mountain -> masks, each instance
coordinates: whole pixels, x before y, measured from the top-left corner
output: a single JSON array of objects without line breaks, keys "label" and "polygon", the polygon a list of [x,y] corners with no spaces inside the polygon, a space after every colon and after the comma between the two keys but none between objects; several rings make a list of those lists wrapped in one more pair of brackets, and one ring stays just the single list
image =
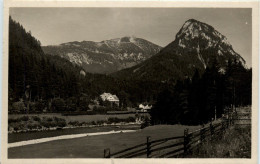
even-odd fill
[{"label": "mountain", "polygon": [[146,40],[140,38],[132,37],[124,37],[120,38],[108,40],[98,42],[88,41],[76,42],[78,41],[65,43],[55,46],[42,46],[43,51],[47,54],[57,55],[67,59],[71,62],[83,67],[86,72],[97,73],[102,73],[102,74],[115,72],[116,71],[133,66],[144,61],[154,55],[160,51],[161,47]]},{"label": "mountain", "polygon": [[220,69],[219,71],[225,71],[225,68],[229,60],[234,61],[238,61],[245,65],[245,60],[237,53],[233,50],[232,45],[228,42],[226,37],[209,25],[193,19],[189,19],[191,20],[186,21],[182,27],[176,35],[175,40],[169,44],[158,53],[144,62],[130,68],[119,71],[113,74],[113,76],[127,79],[132,79],[145,80],[149,79],[152,81],[159,81],[163,82],[180,80],[188,77],[192,77],[196,69],[201,73],[208,67],[210,67],[214,62],[217,63]]}]

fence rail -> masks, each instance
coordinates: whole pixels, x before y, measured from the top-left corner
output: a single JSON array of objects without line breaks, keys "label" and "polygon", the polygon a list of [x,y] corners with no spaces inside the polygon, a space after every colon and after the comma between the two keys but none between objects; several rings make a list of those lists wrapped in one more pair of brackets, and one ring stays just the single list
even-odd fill
[{"label": "fence rail", "polygon": [[[146,142],[117,152],[111,153],[109,148],[104,150],[104,158],[123,158],[144,157],[149,158],[182,157],[190,150],[199,144],[207,138],[224,132],[229,126],[234,125],[251,125],[251,113],[243,113],[242,117],[243,116],[248,116],[248,118],[239,118],[241,115],[241,113],[233,113],[227,117],[229,119],[224,119],[220,122],[215,124],[211,123],[207,126],[189,133],[189,129],[184,129],[184,135],[182,136],[171,137],[160,139],[155,140],[151,140],[151,136],[147,136]],[[245,124],[237,123],[240,121],[250,121],[250,123],[243,123]]]}]

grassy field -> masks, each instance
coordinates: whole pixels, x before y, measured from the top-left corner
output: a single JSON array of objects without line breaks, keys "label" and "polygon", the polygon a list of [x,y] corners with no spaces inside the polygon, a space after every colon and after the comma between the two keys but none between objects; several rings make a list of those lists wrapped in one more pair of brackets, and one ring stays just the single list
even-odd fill
[{"label": "grassy field", "polygon": [[[90,122],[95,121],[95,122],[99,121],[108,120],[109,118],[113,118],[116,117],[122,119],[130,117],[135,117],[135,114],[124,114],[106,115],[86,115],[68,116],[64,116],[60,114],[56,113],[53,113],[49,114],[21,114],[10,114],[8,115],[8,119],[16,119],[23,116],[37,116],[41,118],[46,117],[56,117],[60,118],[65,119],[67,123],[70,122],[76,121],[81,122]],[[139,115],[146,115],[148,116],[150,114],[144,113]]]},{"label": "grassy field", "polygon": [[[109,124],[132,123],[136,123],[136,115],[134,114],[123,114],[101,115],[84,115],[68,116],[64,116],[60,114],[30,114],[26,115],[9,115],[8,120],[8,129],[9,133],[20,132],[37,131],[54,129],[58,128],[71,127],[84,127]],[[143,113],[138,115],[141,116],[139,117],[144,116],[149,117],[149,114],[145,113]]]},{"label": "grassy field", "polygon": [[155,126],[151,126],[133,133],[124,133],[104,135],[95,136],[91,136],[73,139],[53,141],[44,143],[24,146],[20,147],[10,148],[8,150],[8,158],[103,158],[103,152],[105,148],[110,148],[112,153],[138,144],[145,143],[147,136],[151,136],[152,140],[176,136],[183,136],[184,130],[185,128],[189,128],[191,132],[192,131],[202,127],[200,126],[194,126],[172,125],[159,125]]}]

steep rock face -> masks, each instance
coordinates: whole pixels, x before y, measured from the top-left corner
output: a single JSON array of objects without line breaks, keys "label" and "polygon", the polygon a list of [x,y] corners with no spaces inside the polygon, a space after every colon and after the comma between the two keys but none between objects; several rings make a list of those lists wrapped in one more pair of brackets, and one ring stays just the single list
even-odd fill
[{"label": "steep rock face", "polygon": [[140,63],[149,58],[160,51],[161,47],[141,38],[131,37],[123,37],[121,38],[107,40],[100,42],[85,41],[79,42],[73,42],[65,43],[55,46],[43,46],[42,48],[44,52],[50,54],[54,55],[58,55],[71,61],[71,62],[81,66],[88,72],[95,73],[109,73],[113,72],[136,65],[136,64]]},{"label": "steep rock face", "polygon": [[217,31],[211,26],[193,19],[189,19],[191,20],[186,21],[182,27],[176,35],[175,40],[162,49],[160,52],[144,62],[133,67],[128,69],[125,69],[113,74],[115,77],[128,78],[134,78],[140,80],[159,80],[163,82],[168,81],[174,81],[183,79],[192,76],[195,70],[198,69],[201,73],[214,62],[217,62],[222,71],[225,71],[225,68],[229,60],[233,61],[235,60],[240,62],[245,65],[245,60],[238,54],[233,50],[232,45],[228,42],[226,37]]}]

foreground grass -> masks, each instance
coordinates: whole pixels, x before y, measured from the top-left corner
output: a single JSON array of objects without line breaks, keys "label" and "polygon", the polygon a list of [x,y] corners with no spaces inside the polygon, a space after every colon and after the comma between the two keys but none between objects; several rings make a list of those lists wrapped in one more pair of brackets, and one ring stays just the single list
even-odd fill
[{"label": "foreground grass", "polygon": [[215,136],[214,135],[212,139],[210,138],[206,139],[202,144],[192,149],[189,154],[184,157],[193,158],[251,158],[251,127],[249,126],[236,126],[226,130],[222,135]]},{"label": "foreground grass", "polygon": [[188,128],[193,131],[202,127],[200,126],[195,126],[173,125],[157,125],[145,128],[132,133],[122,133],[105,135],[93,136],[71,139],[52,141],[44,143],[37,144],[18,147],[10,148],[8,150],[8,158],[103,158],[103,153],[105,148],[110,148],[112,154],[113,153],[139,144],[146,143],[146,136],[151,136],[152,140],[160,139],[170,137],[179,136],[183,136],[184,129]]}]

